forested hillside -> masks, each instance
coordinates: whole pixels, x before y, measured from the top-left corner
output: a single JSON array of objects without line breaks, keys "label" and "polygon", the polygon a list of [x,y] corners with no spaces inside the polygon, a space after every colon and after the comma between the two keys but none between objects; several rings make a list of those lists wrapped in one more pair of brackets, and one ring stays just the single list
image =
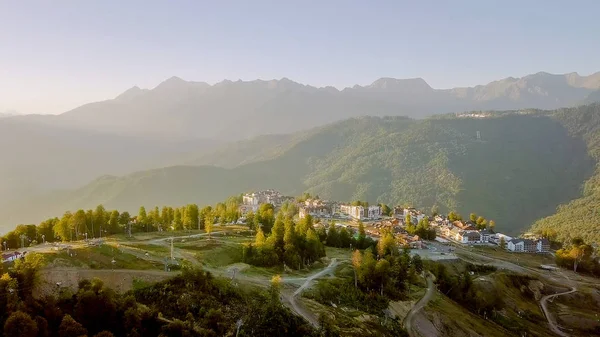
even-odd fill
[{"label": "forested hillside", "polygon": [[[587,242],[600,243],[600,166],[596,165],[594,173],[584,184],[579,198],[558,207],[556,214],[549,216],[538,221],[532,226],[532,231],[554,235],[559,240],[569,240],[576,237],[581,237]],[[571,136],[585,140],[589,154],[597,163],[600,159],[600,104],[592,105],[569,109],[562,109],[553,114],[553,118],[565,126]]]},{"label": "forested hillside", "polygon": [[[252,190],[274,188],[286,194],[297,195],[305,191],[336,200],[366,200],[372,203],[407,204],[426,209],[436,205],[441,211],[456,210],[464,214],[475,212],[495,221],[499,230],[516,234],[538,219],[553,214],[557,206],[581,196],[581,185],[593,175],[597,154],[592,150],[589,156],[586,143],[594,145],[594,138],[590,136],[590,123],[598,118],[598,105],[568,110],[494,113],[470,117],[451,115],[424,120],[414,120],[402,117],[366,117],[351,119],[289,136],[260,137],[231,147],[218,150],[214,157],[222,156],[224,168],[209,166],[179,166],[140,172],[121,177],[102,177],[78,190],[60,192],[33,200],[19,200],[1,212],[3,223],[8,229],[21,222],[36,222],[70,209],[91,208],[102,203],[108,208],[136,211],[140,205],[148,206],[193,203],[201,205],[212,204],[229,196]],[[593,179],[587,184],[586,195],[594,191]]]}]

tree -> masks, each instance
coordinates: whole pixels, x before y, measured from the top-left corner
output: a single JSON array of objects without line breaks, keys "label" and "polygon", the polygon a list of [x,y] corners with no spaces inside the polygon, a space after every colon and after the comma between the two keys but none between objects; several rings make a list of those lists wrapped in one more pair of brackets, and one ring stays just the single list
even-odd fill
[{"label": "tree", "polygon": [[475,224],[478,218],[476,214],[475,213],[471,213],[469,219],[470,217],[470,221],[474,222]]},{"label": "tree", "polygon": [[412,218],[411,214],[406,214],[405,219],[405,226],[408,226],[412,224]]},{"label": "tree", "polygon": [[352,257],[352,263],[354,271],[355,287],[356,289],[358,286],[358,275],[360,270],[362,266],[362,255],[361,253],[358,249],[353,252]]},{"label": "tree", "polygon": [[492,232],[496,230],[495,229],[496,224],[494,220],[490,220],[489,223],[488,228],[489,226],[489,228]]},{"label": "tree", "polygon": [[573,270],[576,274],[578,266],[585,257],[590,257],[594,249],[590,246],[585,244],[582,238],[574,238],[572,241],[572,247],[569,254],[573,259]]},{"label": "tree", "polygon": [[500,242],[500,247],[503,249],[507,248],[506,247],[506,241],[504,237],[501,237]]},{"label": "tree", "polygon": [[423,270],[423,262],[420,256],[421,255],[415,254],[412,259],[412,266],[413,264],[417,273],[421,273]]},{"label": "tree", "polygon": [[54,241],[54,226],[59,222],[59,218],[52,218],[44,221],[39,224],[37,228],[37,234],[40,238],[40,240],[48,242],[50,242]]},{"label": "tree", "polygon": [[395,240],[392,234],[388,231],[384,231],[380,239],[377,244],[377,249],[378,255],[382,258],[387,255],[389,254],[394,255],[394,251],[396,250],[396,245]]},{"label": "tree", "polygon": [[63,242],[69,241],[71,238],[71,222],[72,214],[68,210],[54,227],[54,229],[55,237],[59,237]]},{"label": "tree", "polygon": [[[81,209],[77,211],[76,211],[71,220],[71,228],[74,232],[75,234],[75,238],[78,239],[82,234],[87,232],[86,229],[86,215],[85,210]],[[88,234],[89,235],[92,233]]]},{"label": "tree", "polygon": [[337,229],[333,221],[331,223],[328,230],[326,242],[327,246],[334,247],[339,247],[340,245],[340,240]]},{"label": "tree", "polygon": [[258,228],[257,233],[255,237],[255,245],[258,247],[260,247],[264,245],[266,241],[266,239],[264,233],[261,228]]},{"label": "tree", "polygon": [[142,228],[146,227],[146,232],[147,230],[149,221],[148,220],[146,210],[144,206],[141,206],[139,210],[137,219],[137,223],[140,228]]},{"label": "tree", "polygon": [[186,210],[184,222],[184,227],[187,229],[200,229],[199,222],[199,210],[197,205],[195,204],[190,204],[186,206]]},{"label": "tree", "polygon": [[275,304],[280,305],[280,300],[279,296],[281,287],[281,283],[282,281],[280,275],[274,275],[271,280],[270,290],[271,298],[272,303]]},{"label": "tree", "polygon": [[118,232],[119,230],[119,221],[120,215],[118,211],[117,210],[113,210],[110,214],[106,229],[110,234],[114,234]]},{"label": "tree", "polygon": [[389,206],[383,203],[380,204],[382,214],[387,216],[391,216],[392,210]]},{"label": "tree", "polygon": [[119,224],[124,227],[126,227],[129,223],[131,221],[131,217],[129,213],[130,212],[124,211],[126,212],[121,213],[119,219]]},{"label": "tree", "polygon": [[94,213],[94,225],[92,229],[92,233],[99,233],[100,228],[105,228],[107,224],[108,219],[108,215],[103,205],[98,205],[95,210]]},{"label": "tree", "polygon": [[36,337],[38,332],[38,328],[36,322],[27,314],[21,311],[15,311],[9,316],[4,325],[4,336]]},{"label": "tree", "polygon": [[205,230],[207,234],[208,232],[209,239],[211,239],[211,233],[213,229],[213,225],[215,217],[213,213],[211,212],[210,212],[206,214],[205,219]]},{"label": "tree", "polygon": [[199,219],[200,229],[204,229],[206,216],[207,215],[213,211],[211,206],[206,206],[201,209],[199,213]]},{"label": "tree", "polygon": [[352,242],[352,238],[350,233],[346,228],[342,227],[339,232],[339,235],[340,247],[345,248],[351,247],[350,246]]},{"label": "tree", "polygon": [[366,234],[365,230],[364,225],[361,220],[360,222],[359,220],[358,227],[358,235],[357,244],[359,249],[364,249],[365,247],[364,248],[366,241]]},{"label": "tree", "polygon": [[109,331],[102,331],[97,334],[93,336],[95,337],[115,337],[114,334]]},{"label": "tree", "polygon": [[431,208],[430,212],[431,212],[432,217],[436,217],[439,213],[439,209],[437,205],[434,204]]},{"label": "tree", "polygon": [[87,335],[87,331],[81,324],[76,321],[67,313],[63,318],[60,324],[58,333],[60,337],[78,337],[82,336]]},{"label": "tree", "polygon": [[179,208],[175,208],[174,211],[174,213],[173,226],[175,230],[182,230],[183,228],[183,223],[181,215],[181,212]]}]

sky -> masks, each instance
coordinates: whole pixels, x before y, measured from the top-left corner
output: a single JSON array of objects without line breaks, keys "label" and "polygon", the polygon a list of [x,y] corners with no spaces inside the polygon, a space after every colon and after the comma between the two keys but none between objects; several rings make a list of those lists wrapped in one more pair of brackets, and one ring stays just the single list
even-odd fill
[{"label": "sky", "polygon": [[0,111],[15,110],[21,113],[61,113],[86,103],[113,98],[134,85],[144,88],[152,88],[171,76],[214,84],[224,79],[237,80],[269,79],[286,77],[301,83],[342,88],[356,84],[366,85],[381,77],[423,78],[434,88],[472,86],[511,76],[518,77],[541,71],[556,73],[576,72],[585,76],[600,70],[600,19],[600,1],[529,0],[379,1],[330,0],[326,1],[238,1],[130,0],[126,1],[34,0],[18,1],[0,0]]}]

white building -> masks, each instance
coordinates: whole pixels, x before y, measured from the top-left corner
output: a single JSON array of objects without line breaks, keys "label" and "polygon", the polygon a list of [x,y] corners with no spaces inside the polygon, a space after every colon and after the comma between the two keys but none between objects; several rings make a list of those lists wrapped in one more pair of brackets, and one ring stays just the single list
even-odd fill
[{"label": "white building", "polygon": [[340,207],[340,212],[348,215],[354,219],[359,220],[372,220],[381,218],[382,212],[380,206],[370,206],[366,208],[362,206],[342,205]]},{"label": "white building", "polygon": [[517,252],[535,252],[537,248],[536,244],[533,240],[527,239],[514,239],[510,241],[509,241],[507,245],[507,249],[510,251]]},{"label": "white building", "polygon": [[536,241],[536,248],[537,252],[544,253],[549,252],[550,250],[550,241],[547,239],[543,238]]},{"label": "white building", "polygon": [[372,219],[377,219],[381,218],[382,214],[382,211],[380,206],[376,205],[377,206],[369,206],[367,210],[367,218]]},{"label": "white building", "polygon": [[11,252],[9,253],[3,253],[1,257],[2,257],[2,263],[7,262],[11,262],[16,260],[22,256],[23,254],[19,252]]}]

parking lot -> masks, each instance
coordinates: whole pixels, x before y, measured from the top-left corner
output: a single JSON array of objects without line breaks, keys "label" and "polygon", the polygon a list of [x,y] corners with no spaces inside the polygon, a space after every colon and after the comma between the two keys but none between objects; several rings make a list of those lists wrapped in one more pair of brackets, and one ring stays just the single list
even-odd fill
[{"label": "parking lot", "polygon": [[428,248],[418,249],[412,249],[410,252],[411,255],[420,255],[424,259],[429,259],[434,261],[443,260],[453,260],[459,258],[452,252],[452,246],[443,244],[435,241],[424,241],[424,245]]}]

